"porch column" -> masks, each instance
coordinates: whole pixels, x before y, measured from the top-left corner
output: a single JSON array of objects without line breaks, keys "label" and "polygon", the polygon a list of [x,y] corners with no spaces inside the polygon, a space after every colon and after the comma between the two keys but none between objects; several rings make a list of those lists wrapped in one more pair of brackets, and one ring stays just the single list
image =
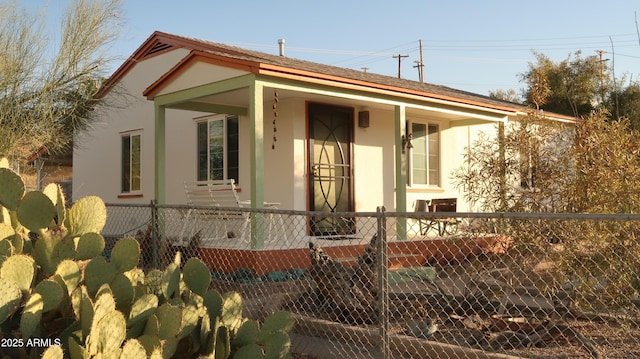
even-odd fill
[{"label": "porch column", "polygon": [[166,140],[165,121],[166,111],[165,106],[159,105],[156,102],[155,107],[154,145],[154,195],[155,201],[159,204],[165,204],[165,194],[166,188],[165,189],[166,178],[165,180],[166,172]]},{"label": "porch column", "polygon": [[[264,149],[263,126],[263,91],[264,85],[258,81],[254,81],[249,85],[250,99],[249,103],[250,135],[250,191],[251,208],[263,208],[264,204],[264,186],[263,182],[264,170],[264,160],[263,153]],[[264,213],[251,213],[251,249],[259,249],[264,247]]]},{"label": "porch column", "polygon": [[[395,204],[395,212],[406,212],[407,208],[406,203],[406,186],[407,182],[406,175],[406,156],[403,152],[402,136],[405,135],[406,125],[406,107],[403,105],[397,105],[394,109],[395,146],[395,185],[396,189]],[[406,239],[406,234],[407,230],[406,225],[406,218],[398,216],[396,225],[397,237],[398,240]]]}]

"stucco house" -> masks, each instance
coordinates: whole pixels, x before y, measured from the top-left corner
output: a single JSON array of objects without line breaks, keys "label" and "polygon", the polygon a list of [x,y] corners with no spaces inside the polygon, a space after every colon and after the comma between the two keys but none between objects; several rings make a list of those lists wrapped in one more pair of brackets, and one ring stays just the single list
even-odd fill
[{"label": "stucco house", "polygon": [[[515,120],[526,110],[518,105],[446,87],[331,66],[155,31],[115,72],[100,92],[116,105],[103,115],[92,131],[77,138],[78,149],[74,153],[73,196],[99,195],[108,203],[145,203],[186,204],[184,182],[233,178],[237,184],[239,197],[258,209],[266,202],[277,202],[281,209],[321,211],[373,211],[382,204],[390,211],[412,211],[416,199],[457,198],[457,211],[473,211],[450,182],[450,173],[463,164],[463,153],[481,131],[494,132],[497,124]],[[310,233],[322,233],[327,229],[318,224]]]}]

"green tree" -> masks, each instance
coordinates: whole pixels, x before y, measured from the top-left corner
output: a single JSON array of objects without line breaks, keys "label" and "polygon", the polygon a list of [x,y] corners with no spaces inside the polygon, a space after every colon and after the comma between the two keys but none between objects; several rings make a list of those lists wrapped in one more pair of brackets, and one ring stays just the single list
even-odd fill
[{"label": "green tree", "polygon": [[535,62],[529,63],[529,70],[520,75],[521,80],[529,85],[525,91],[526,102],[534,108],[538,107],[547,111],[578,117],[587,115],[607,99],[612,89],[612,78],[606,64],[597,55],[583,57],[580,51],[570,55],[564,60],[558,63],[554,62],[544,54],[534,52]]},{"label": "green tree", "polygon": [[73,145],[73,133],[87,129],[92,125],[94,113],[103,102],[94,98],[111,60],[107,54],[108,47],[117,37],[119,20],[119,0],[74,0],[63,15],[59,42],[47,36],[45,12],[34,14],[12,2],[0,2],[0,154],[14,157],[23,158],[45,147],[51,154],[67,150]]},{"label": "green tree", "polygon": [[498,89],[499,90],[494,90],[489,92],[489,97],[496,99],[520,104],[522,103],[522,99],[514,89],[510,89],[506,90]]},{"label": "green tree", "polygon": [[612,119],[620,119],[625,118],[629,120],[631,129],[636,130],[640,130],[640,83],[636,81],[637,82],[632,82],[628,85],[619,89],[614,89],[610,95],[606,103],[606,107],[612,115]]}]

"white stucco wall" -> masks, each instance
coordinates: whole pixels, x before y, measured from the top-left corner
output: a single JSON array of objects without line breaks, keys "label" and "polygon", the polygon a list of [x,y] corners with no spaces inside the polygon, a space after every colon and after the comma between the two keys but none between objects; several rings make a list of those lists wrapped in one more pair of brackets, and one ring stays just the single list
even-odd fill
[{"label": "white stucco wall", "polygon": [[153,104],[142,97],[142,91],[168,70],[188,53],[186,50],[174,50],[161,56],[157,56],[138,63],[121,81],[118,89],[112,90],[106,102],[113,105],[101,113],[97,122],[91,131],[76,137],[75,141],[78,149],[74,150],[73,200],[89,195],[99,195],[105,202],[112,203],[119,202],[117,197],[120,193],[121,151],[121,133],[128,131],[141,130],[142,179],[141,190],[143,197],[127,199],[127,203],[147,203],[152,199],[154,162],[150,159],[153,153],[153,123],[154,119]]}]

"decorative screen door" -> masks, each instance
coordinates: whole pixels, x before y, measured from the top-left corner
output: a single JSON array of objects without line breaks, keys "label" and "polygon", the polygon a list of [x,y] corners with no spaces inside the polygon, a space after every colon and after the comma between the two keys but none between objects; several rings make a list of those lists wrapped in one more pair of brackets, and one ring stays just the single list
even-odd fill
[{"label": "decorative screen door", "polygon": [[[353,211],[351,155],[351,148],[353,128],[353,110],[349,108],[337,107],[315,104],[310,104],[308,109],[309,123],[309,197],[311,211],[328,212],[349,212]],[[318,236],[340,236],[354,233],[354,227],[353,218],[335,217],[319,218],[311,218],[311,234]]]}]

